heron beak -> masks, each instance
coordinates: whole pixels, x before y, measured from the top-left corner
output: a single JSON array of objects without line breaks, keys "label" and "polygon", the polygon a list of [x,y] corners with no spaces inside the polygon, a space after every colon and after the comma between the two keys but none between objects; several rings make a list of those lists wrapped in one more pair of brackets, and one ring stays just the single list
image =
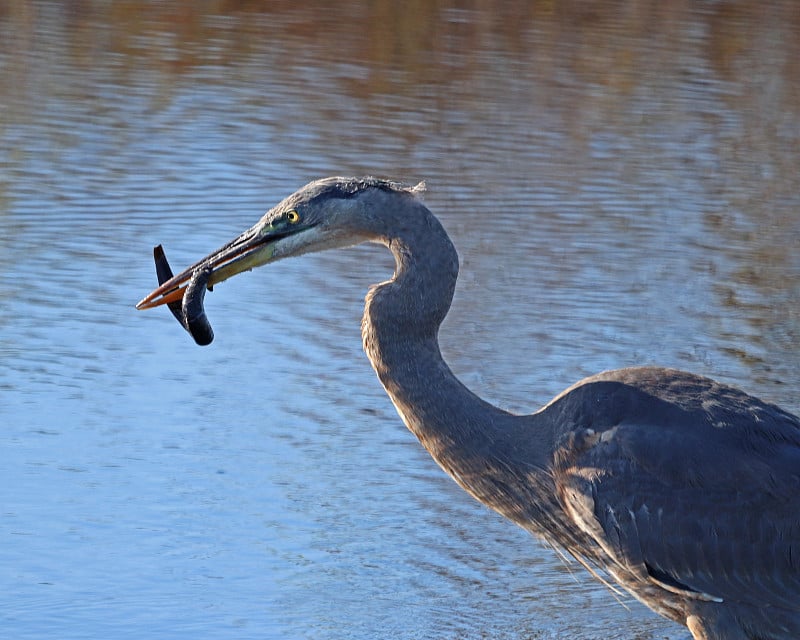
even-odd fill
[{"label": "heron beak", "polygon": [[285,229],[275,229],[270,225],[258,224],[222,247],[161,284],[138,303],[135,308],[142,310],[182,300],[186,286],[195,271],[202,268],[213,269],[206,286],[209,288],[239,273],[253,269],[270,261],[274,255],[274,243],[289,234]]}]

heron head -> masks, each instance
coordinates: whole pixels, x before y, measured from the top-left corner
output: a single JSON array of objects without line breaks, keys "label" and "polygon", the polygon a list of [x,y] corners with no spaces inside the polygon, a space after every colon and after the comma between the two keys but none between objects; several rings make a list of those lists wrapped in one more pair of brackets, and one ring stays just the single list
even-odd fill
[{"label": "heron head", "polygon": [[377,211],[382,205],[378,200],[388,197],[406,196],[422,188],[421,185],[411,188],[395,182],[373,178],[347,178],[333,177],[312,182],[285,199],[266,213],[255,225],[227,244],[163,283],[137,304],[139,310],[181,300],[186,284],[198,269],[210,269],[208,288],[237,274],[282,258],[338,247],[347,246],[378,238],[380,234]]}]

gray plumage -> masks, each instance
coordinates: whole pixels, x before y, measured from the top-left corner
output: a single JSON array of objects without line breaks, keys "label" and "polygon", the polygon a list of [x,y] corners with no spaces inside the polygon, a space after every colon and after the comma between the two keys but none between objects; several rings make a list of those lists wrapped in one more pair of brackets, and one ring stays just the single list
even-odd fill
[{"label": "gray plumage", "polygon": [[532,415],[514,415],[488,404],[466,388],[453,374],[438,350],[438,329],[450,306],[458,273],[458,256],[443,227],[410,188],[383,180],[330,178],[310,184],[275,207],[249,231],[156,290],[140,306],[153,306],[152,300],[187,280],[197,268],[211,266],[211,285],[243,270],[288,256],[366,241],[384,243],[397,260],[393,279],[370,288],[361,327],[365,351],[404,422],[443,469],[475,498],[549,543],[565,549],[602,580],[609,577],[660,614],[687,626],[697,640],[774,640],[800,637],[800,419],[731,387],[686,372],[652,367],[608,371],[578,382]]}]

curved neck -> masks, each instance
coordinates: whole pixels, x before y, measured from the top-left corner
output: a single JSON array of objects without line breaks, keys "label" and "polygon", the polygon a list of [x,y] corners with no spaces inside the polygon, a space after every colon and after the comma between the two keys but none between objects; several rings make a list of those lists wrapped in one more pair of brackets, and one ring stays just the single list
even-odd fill
[{"label": "curved neck", "polygon": [[[515,467],[519,444],[512,445],[512,434],[520,419],[482,400],[459,381],[442,358],[438,342],[438,329],[450,306],[458,273],[458,258],[454,247],[438,220],[420,203],[410,218],[406,215],[402,221],[389,221],[376,238],[393,252],[397,265],[393,279],[372,288],[367,296],[362,328],[364,348],[380,380],[405,423],[444,470],[479,500],[489,503],[488,496],[497,492],[486,469]],[[526,455],[525,463],[535,462]]]}]

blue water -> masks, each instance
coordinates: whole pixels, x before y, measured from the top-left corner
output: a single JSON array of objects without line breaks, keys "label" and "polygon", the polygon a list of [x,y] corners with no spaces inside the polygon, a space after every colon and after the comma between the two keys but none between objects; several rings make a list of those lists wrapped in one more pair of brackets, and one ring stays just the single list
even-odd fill
[{"label": "blue water", "polygon": [[506,409],[530,412],[580,377],[608,368],[655,362],[713,376],[798,411],[800,200],[796,187],[800,126],[797,76],[785,62],[799,58],[788,3],[769,14],[663,8],[664,15],[597,16],[585,22],[578,9],[518,15],[504,22],[491,11],[421,9],[417,16],[384,15],[392,6],[343,3],[344,21],[304,8],[279,7],[261,13],[176,2],[176,11],[124,2],[78,10],[33,1],[0,16],[0,425],[0,637],[27,638],[685,638],[687,633],[624,596],[622,604],[586,573],[473,501],[442,473],[399,420],[361,352],[359,324],[365,288],[391,275],[392,263],[380,247],[362,247],[283,262],[224,283],[205,298],[216,341],[199,349],[166,311],[135,312],[133,305],[155,285],[151,246],[162,243],[177,270],[248,228],[265,210],[309,180],[331,174],[375,174],[428,183],[427,204],[440,216],[460,251],[462,269],[456,299],[442,332],[442,350],[458,375],[477,392]]}]

